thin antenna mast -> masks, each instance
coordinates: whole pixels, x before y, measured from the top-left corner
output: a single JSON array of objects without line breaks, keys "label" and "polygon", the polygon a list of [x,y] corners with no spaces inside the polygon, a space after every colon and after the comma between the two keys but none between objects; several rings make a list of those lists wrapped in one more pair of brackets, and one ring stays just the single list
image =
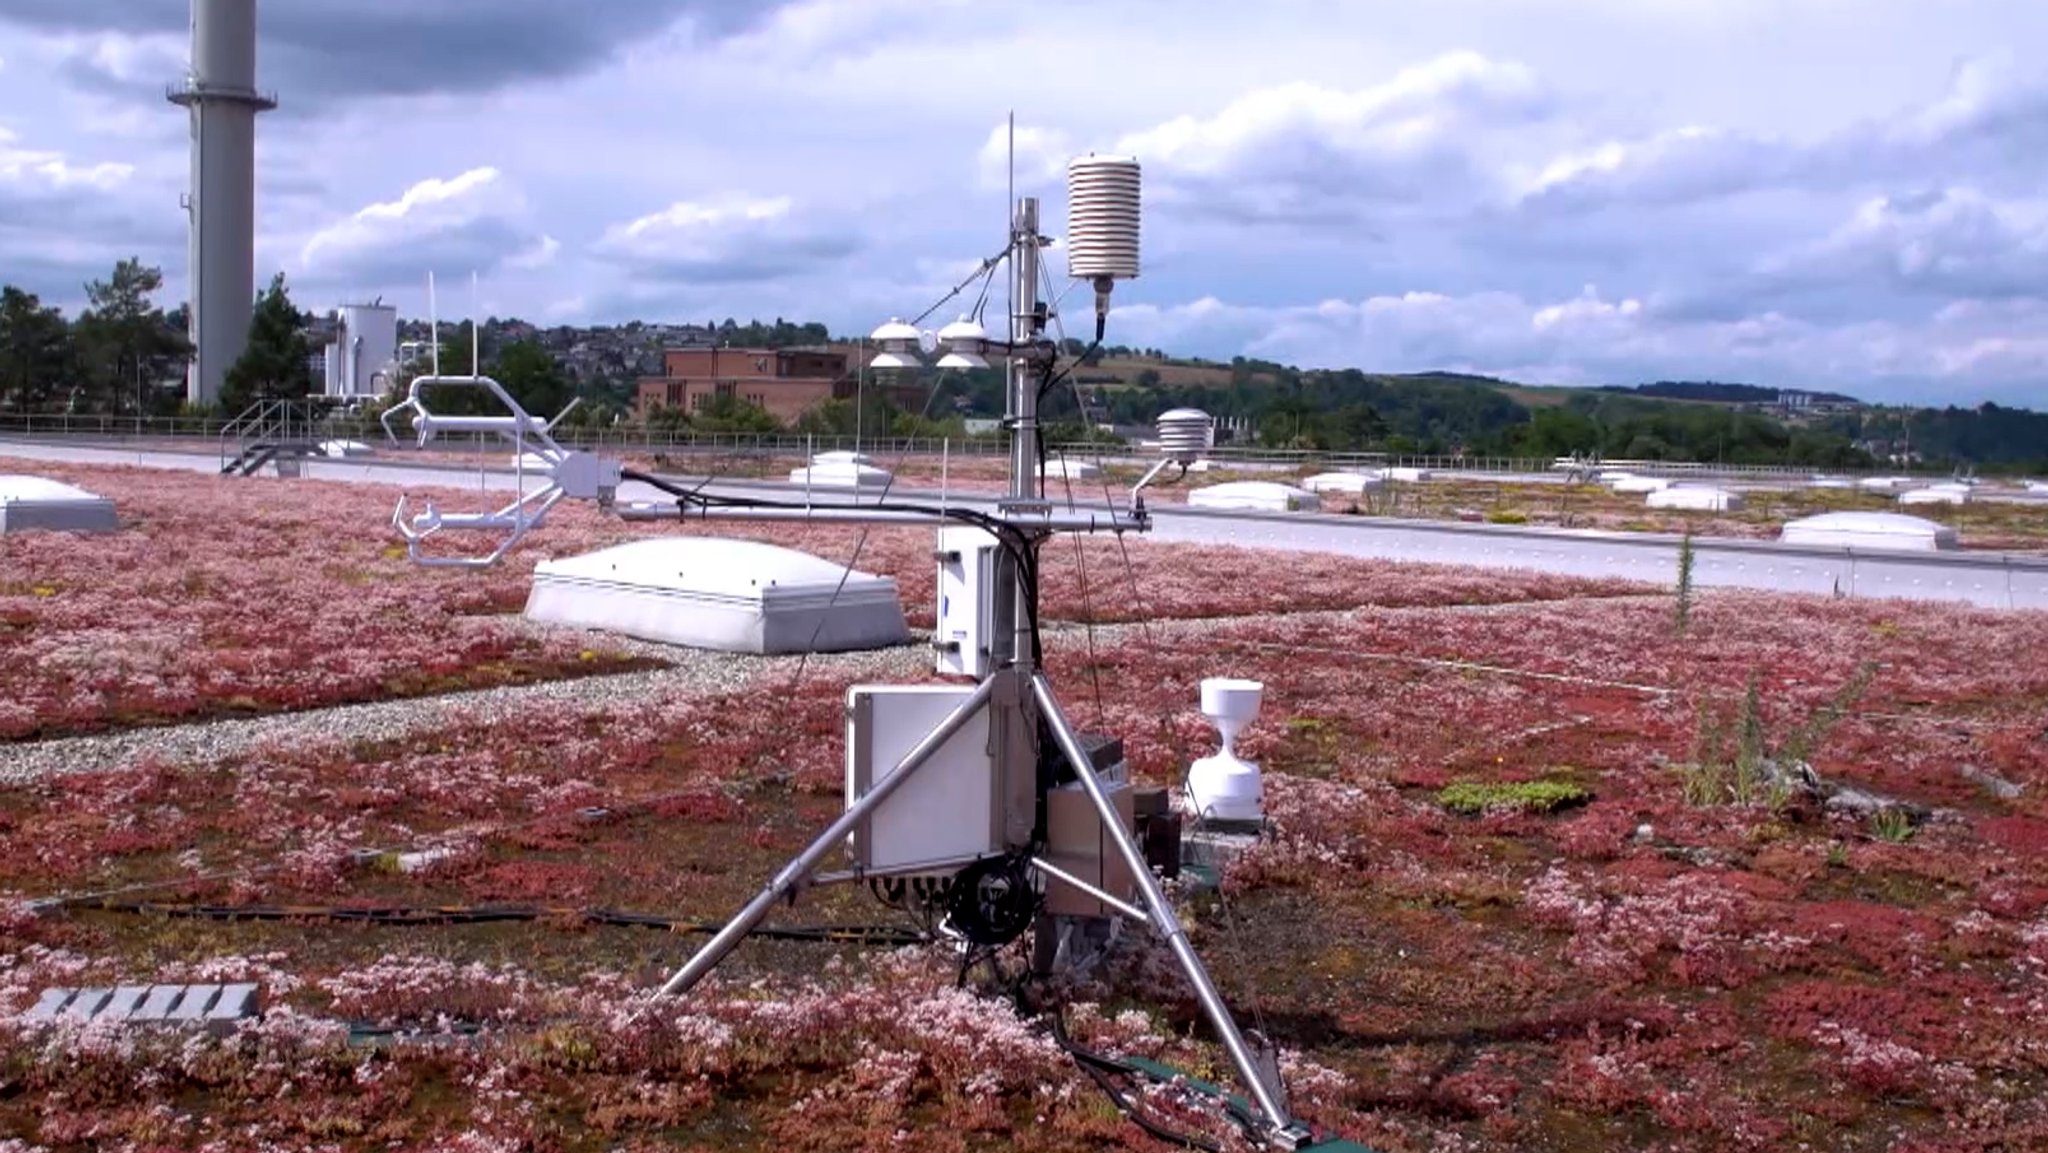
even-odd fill
[{"label": "thin antenna mast", "polygon": [[[1008,114],[1007,176],[1004,227],[1006,236],[1010,238],[1012,254],[1014,253],[1017,209],[1015,187],[1015,113],[1013,108]],[[1006,278],[1006,312],[1012,319],[1012,327],[1017,311],[1016,302],[1015,275]],[[1014,340],[1014,330],[1009,334]],[[1006,388],[1009,379],[1006,374]]]},{"label": "thin antenna mast", "polygon": [[477,271],[472,270],[472,298],[470,323],[472,332],[472,379],[476,379],[480,373],[480,336],[477,317],[480,310],[480,302]]},{"label": "thin antenna mast", "polygon": [[439,359],[440,345],[438,325],[437,302],[434,273],[430,270],[428,274],[428,282],[431,360],[432,375],[437,378],[441,375]]}]

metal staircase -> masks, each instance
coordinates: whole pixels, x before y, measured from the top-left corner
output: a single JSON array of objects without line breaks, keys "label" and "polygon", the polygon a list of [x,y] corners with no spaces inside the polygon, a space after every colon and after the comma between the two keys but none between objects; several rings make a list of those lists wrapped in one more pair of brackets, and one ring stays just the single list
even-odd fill
[{"label": "metal staircase", "polygon": [[219,438],[222,475],[254,476],[266,466],[276,462],[281,475],[296,475],[298,462],[319,453],[320,426],[326,418],[326,405],[317,399],[260,399],[222,427]]}]

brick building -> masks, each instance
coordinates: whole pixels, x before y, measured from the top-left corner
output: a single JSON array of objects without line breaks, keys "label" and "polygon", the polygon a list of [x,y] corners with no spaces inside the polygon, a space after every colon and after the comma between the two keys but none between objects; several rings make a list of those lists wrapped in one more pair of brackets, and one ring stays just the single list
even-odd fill
[{"label": "brick building", "polygon": [[[668,348],[663,354],[663,376],[642,378],[637,387],[636,410],[643,418],[659,408],[679,409],[687,413],[702,411],[715,397],[728,396],[763,409],[786,425],[827,399],[854,399],[858,386],[853,356],[843,350],[813,348],[770,349],[723,347]],[[900,394],[905,390],[890,386],[890,394]]]}]

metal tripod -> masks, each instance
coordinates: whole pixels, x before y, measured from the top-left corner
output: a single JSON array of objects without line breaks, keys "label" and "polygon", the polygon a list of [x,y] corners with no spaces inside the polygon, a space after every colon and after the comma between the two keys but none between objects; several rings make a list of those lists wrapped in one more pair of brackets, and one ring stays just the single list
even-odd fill
[{"label": "metal tripod", "polygon": [[[989,709],[995,751],[1013,780],[1022,758],[1030,758],[1035,802],[1042,802],[1045,784],[1036,774],[1039,733],[1048,734],[1080,783],[1139,893],[1139,906],[1110,894],[1038,858],[1029,863],[1049,881],[1073,886],[1161,935],[1171,950],[1261,1114],[1265,1137],[1275,1145],[1294,1149],[1309,1136],[1290,1117],[1275,1085],[1262,1069],[1181,926],[1178,917],[1100,779],[1083,742],[1061,708],[1052,685],[1034,660],[1031,591],[1014,557],[1001,558],[990,589],[1005,627],[996,629],[991,648],[996,665],[975,690],[798,854],[661,988],[662,995],[684,995],[715,969],[778,903],[806,885],[832,880],[817,873],[820,864],[984,709]],[[1040,492],[1036,381],[1029,369],[1052,352],[1042,334],[1046,315],[1038,301],[1039,253],[1045,242],[1038,232],[1038,201],[1027,197],[1016,204],[1009,256],[1013,293],[1008,390],[1012,440],[1010,494],[994,515],[1036,546],[1054,531],[1145,531],[1143,512],[1129,518],[1053,518]],[[845,506],[807,509],[808,519],[900,523],[924,519],[911,515],[881,516]],[[730,510],[734,520],[756,515],[748,510]]]}]

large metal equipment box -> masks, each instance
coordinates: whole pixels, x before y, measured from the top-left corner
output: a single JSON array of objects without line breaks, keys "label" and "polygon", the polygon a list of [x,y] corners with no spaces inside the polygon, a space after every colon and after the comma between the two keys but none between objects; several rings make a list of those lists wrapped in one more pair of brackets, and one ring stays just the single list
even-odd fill
[{"label": "large metal equipment box", "polygon": [[[972,859],[1004,851],[1004,796],[998,759],[993,754],[990,710],[984,707],[858,827],[848,842],[857,868],[897,875],[950,874]],[[847,764],[846,803],[850,806],[899,764],[904,756],[976,690],[971,686],[863,686],[850,687],[847,700]]]},{"label": "large metal equipment box", "polygon": [[[1107,836],[1095,807],[1078,780],[1046,791],[1047,836],[1046,859],[1054,866],[1127,902],[1133,899],[1136,882],[1115,844]],[[1046,914],[1085,917],[1118,917],[1122,914],[1058,879],[1048,878],[1044,889]],[[1098,776],[1127,833],[1135,827],[1135,792],[1127,779],[1127,772],[1121,764]]]}]

